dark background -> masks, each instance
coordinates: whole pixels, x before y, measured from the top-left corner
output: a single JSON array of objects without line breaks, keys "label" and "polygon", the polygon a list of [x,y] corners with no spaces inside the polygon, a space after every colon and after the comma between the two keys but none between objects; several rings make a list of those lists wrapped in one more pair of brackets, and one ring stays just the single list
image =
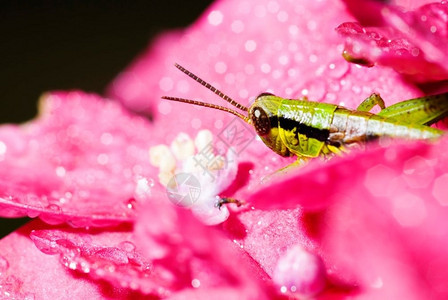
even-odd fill
[{"label": "dark background", "polygon": [[[2,1],[0,5],[0,123],[20,123],[35,117],[37,100],[44,91],[59,89],[77,89],[102,94],[108,83],[136,57],[156,34],[168,29],[188,26],[211,4],[211,0],[184,1],[180,0],[112,1],[55,1]],[[27,219],[0,219],[0,238],[25,223]]]}]

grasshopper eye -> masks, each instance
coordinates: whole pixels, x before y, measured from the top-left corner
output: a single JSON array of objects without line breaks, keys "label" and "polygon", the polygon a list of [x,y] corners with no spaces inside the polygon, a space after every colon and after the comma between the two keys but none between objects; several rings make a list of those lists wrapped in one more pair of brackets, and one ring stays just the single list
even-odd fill
[{"label": "grasshopper eye", "polygon": [[256,107],[251,110],[249,115],[253,125],[258,135],[263,136],[263,135],[267,135],[270,131],[271,127],[269,118],[265,111],[261,108],[260,107]]}]

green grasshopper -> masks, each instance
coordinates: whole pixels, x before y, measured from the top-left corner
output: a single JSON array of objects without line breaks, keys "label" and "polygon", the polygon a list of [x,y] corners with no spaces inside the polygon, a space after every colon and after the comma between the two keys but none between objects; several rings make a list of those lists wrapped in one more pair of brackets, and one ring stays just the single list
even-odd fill
[{"label": "green grasshopper", "polygon": [[[345,148],[378,138],[383,137],[410,139],[434,139],[443,135],[443,131],[429,126],[448,115],[448,93],[423,97],[399,102],[386,108],[383,99],[377,94],[373,94],[363,101],[355,111],[337,105],[310,101],[305,97],[296,100],[283,98],[267,93],[261,93],[250,107],[246,107],[232,99],[213,86],[179,65],[175,64],[178,69],[235,107],[248,114],[247,116],[234,110],[221,106],[194,100],[174,97],[162,96],[163,99],[212,108],[230,113],[240,118],[253,127],[257,134],[266,145],[276,153],[284,157],[296,156],[297,160],[279,171],[284,171],[302,164],[309,159],[320,156],[327,157],[341,153]],[[232,198],[221,198],[215,205],[219,208],[226,203],[243,204],[239,200]],[[382,109],[377,115],[369,112],[376,104]]]},{"label": "green grasshopper", "polygon": [[[240,110],[247,113],[247,116],[234,110],[221,106],[198,101],[174,97],[162,96],[163,99],[207,107],[228,112],[240,118],[253,127],[257,134],[266,145],[276,153],[284,157],[295,156],[299,159],[290,166],[299,164],[310,158],[339,154],[346,147],[382,137],[413,139],[434,139],[442,135],[444,131],[428,126],[448,115],[448,93],[418,98],[400,102],[386,108],[383,99],[377,94],[373,94],[363,101],[355,111],[333,104],[308,101],[306,97],[299,99],[286,99],[267,93],[261,93],[250,107],[246,107],[230,98],[219,90],[176,63],[178,69]],[[377,115],[369,112],[377,104],[382,110]]]}]

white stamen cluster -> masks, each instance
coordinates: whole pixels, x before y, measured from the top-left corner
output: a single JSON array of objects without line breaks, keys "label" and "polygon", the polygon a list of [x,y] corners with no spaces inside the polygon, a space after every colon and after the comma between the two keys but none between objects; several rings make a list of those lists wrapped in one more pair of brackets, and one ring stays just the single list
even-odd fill
[{"label": "white stamen cluster", "polygon": [[198,179],[201,187],[201,193],[198,200],[189,207],[204,223],[211,225],[220,223],[227,219],[229,213],[226,207],[222,207],[220,211],[215,205],[219,199],[218,194],[227,188],[234,179],[236,175],[237,166],[232,149],[228,149],[226,157],[215,153],[213,146],[213,134],[208,130],[200,130],[193,141],[187,133],[179,133],[169,146],[162,144],[149,148],[149,158],[152,165],[159,168],[158,179],[163,186],[167,187],[176,174],[183,173],[191,174]]}]

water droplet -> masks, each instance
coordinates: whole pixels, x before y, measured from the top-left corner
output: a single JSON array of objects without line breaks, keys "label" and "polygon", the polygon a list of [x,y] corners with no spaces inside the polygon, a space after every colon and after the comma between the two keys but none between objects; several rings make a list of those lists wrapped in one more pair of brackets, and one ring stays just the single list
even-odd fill
[{"label": "water droplet", "polygon": [[278,60],[281,65],[287,65],[289,62],[289,57],[286,55],[281,55]]},{"label": "water droplet", "polygon": [[292,26],[289,26],[288,31],[291,35],[295,36],[299,33],[299,29],[298,26],[294,25],[290,25]]},{"label": "water droplet", "polygon": [[283,255],[278,260],[273,276],[274,282],[279,286],[282,293],[286,293],[289,289],[292,293],[297,292],[305,296],[310,296],[319,293],[326,286],[326,277],[325,266],[321,258],[316,254],[308,252],[299,245],[296,245],[291,248]]},{"label": "water droplet", "polygon": [[223,21],[224,16],[222,12],[218,10],[215,10],[211,11],[207,18],[210,25],[216,26],[220,25]]},{"label": "water droplet", "polygon": [[98,155],[97,160],[98,164],[102,165],[106,165],[107,164],[109,160],[109,156],[107,154],[103,153],[102,153]]},{"label": "water droplet", "polygon": [[102,134],[100,138],[100,142],[104,145],[108,145],[112,144],[113,140],[113,135],[110,133],[106,132]]},{"label": "water droplet", "polygon": [[5,154],[7,150],[7,147],[5,143],[1,141],[0,142],[0,156],[6,155]]},{"label": "water droplet", "polygon": [[128,241],[124,241],[122,242],[118,245],[120,249],[121,249],[127,252],[134,252],[136,248],[136,247],[132,242]]},{"label": "water droplet", "polygon": [[267,63],[263,63],[260,68],[262,72],[267,74],[268,73],[271,71],[271,66]]},{"label": "water droplet", "polygon": [[309,59],[309,62],[314,63],[318,61],[318,59],[317,55],[313,54],[311,54],[308,59]]},{"label": "water droplet", "polygon": [[215,64],[215,71],[219,74],[223,74],[225,73],[227,69],[227,65],[224,62],[220,61]]},{"label": "water droplet", "polygon": [[64,177],[66,173],[66,169],[64,167],[60,166],[58,166],[55,171],[57,176],[60,177]]},{"label": "water droplet", "polygon": [[231,30],[234,32],[238,34],[239,33],[243,32],[244,28],[244,24],[243,22],[239,20],[236,20],[232,22],[231,26]]},{"label": "water droplet", "polygon": [[253,40],[247,40],[245,44],[244,45],[245,49],[247,52],[251,52],[255,51],[257,47],[257,43]]},{"label": "water droplet", "polygon": [[137,205],[137,201],[133,198],[131,198],[125,202],[125,206],[129,209],[135,209],[136,205]]},{"label": "water droplet", "polygon": [[60,212],[62,211],[61,207],[56,204],[51,204],[47,206],[47,210],[48,209],[55,212]]},{"label": "water droplet", "polygon": [[435,33],[437,31],[437,27],[433,25],[433,26],[430,27],[430,29],[431,33]]},{"label": "water droplet", "polygon": [[193,279],[191,283],[192,287],[195,288],[199,288],[201,283],[200,284],[200,280],[198,279]]}]

